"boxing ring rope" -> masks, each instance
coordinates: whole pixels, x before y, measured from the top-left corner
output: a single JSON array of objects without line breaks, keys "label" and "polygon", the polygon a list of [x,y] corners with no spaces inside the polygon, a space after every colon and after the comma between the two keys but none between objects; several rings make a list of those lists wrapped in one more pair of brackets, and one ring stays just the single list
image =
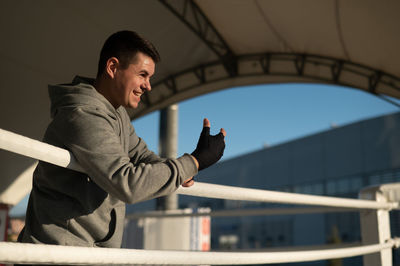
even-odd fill
[{"label": "boxing ring rope", "polygon": [[[12,243],[0,242],[0,262],[5,263],[83,264],[153,264],[198,265],[202,264],[219,265],[260,264],[299,262],[351,257],[374,253],[387,249],[398,248],[400,244],[400,238],[388,239],[385,243],[354,247],[306,251],[274,252],[205,252],[183,251],[164,251],[81,247]],[[177,192],[183,195],[223,199],[294,204],[325,206],[358,209],[390,210],[399,208],[398,202],[379,202],[371,200],[346,199],[334,197],[303,195],[299,194],[219,185],[196,182],[194,186],[187,188],[180,187]],[[81,168],[69,151],[1,129],[0,130],[0,148],[11,152],[82,172]]]},{"label": "boxing ring rope", "polygon": [[335,207],[340,207],[360,209],[382,209],[391,210],[399,207],[399,202],[378,202],[370,200],[346,199],[335,197],[319,196],[282,192],[271,191],[255,189],[236,187],[204,183],[196,182],[196,185],[188,188],[180,187],[177,191],[178,194],[202,197],[223,199],[232,200],[252,201],[274,203],[305,205],[313,205]]},{"label": "boxing ring rope", "polygon": [[[178,194],[201,197],[235,200],[251,201],[275,203],[281,203],[303,205],[312,205],[361,209],[380,209],[391,210],[399,207],[399,202],[378,202],[371,200],[347,199],[334,197],[307,195],[284,192],[280,192],[236,187],[196,182],[194,186],[188,188],[180,187],[177,191]],[[64,149],[35,140],[1,129],[0,130],[0,148],[12,152],[63,167],[82,172],[83,171],[70,152]]]},{"label": "boxing ring rope", "polygon": [[391,239],[387,243],[329,250],[299,251],[283,252],[279,251],[275,252],[207,252],[185,251],[162,251],[130,249],[100,248],[63,246],[30,244],[12,243],[0,242],[0,261],[6,263],[18,262],[19,263],[56,263],[65,265],[72,264],[100,264],[107,265],[136,264],[147,265],[151,264],[166,265],[231,265],[254,264],[279,263],[305,262],[310,261],[351,257],[378,252],[384,249],[389,249],[400,246],[400,239]]}]

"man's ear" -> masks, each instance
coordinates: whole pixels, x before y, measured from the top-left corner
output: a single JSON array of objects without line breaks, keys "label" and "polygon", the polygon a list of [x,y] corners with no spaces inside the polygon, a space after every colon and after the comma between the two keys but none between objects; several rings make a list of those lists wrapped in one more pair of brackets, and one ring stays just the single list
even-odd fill
[{"label": "man's ear", "polygon": [[116,57],[112,57],[108,59],[106,63],[106,72],[110,78],[114,78],[115,76],[115,74],[119,65],[119,61]]}]

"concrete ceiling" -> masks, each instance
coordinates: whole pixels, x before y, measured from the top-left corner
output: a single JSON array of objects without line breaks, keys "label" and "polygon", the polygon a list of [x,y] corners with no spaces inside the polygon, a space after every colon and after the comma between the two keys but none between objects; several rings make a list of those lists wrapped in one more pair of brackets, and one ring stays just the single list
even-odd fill
[{"label": "concrete ceiling", "polygon": [[[400,37],[398,30],[400,23],[400,1],[392,0],[379,1],[369,0],[326,1],[312,0],[200,0],[196,1],[178,0],[163,1],[153,0],[58,0],[0,0],[0,72],[0,93],[1,105],[0,128],[40,140],[49,121],[49,102],[47,92],[47,84],[70,82],[75,75],[94,76],[97,66],[98,54],[105,39],[113,32],[124,29],[135,30],[154,43],[162,56],[153,81],[153,90],[146,96],[138,109],[128,111],[132,119],[177,102],[213,91],[244,85],[269,83],[298,82],[330,83],[348,86],[376,94],[400,98]],[[0,202],[15,204],[28,192],[34,160],[0,150]]]}]

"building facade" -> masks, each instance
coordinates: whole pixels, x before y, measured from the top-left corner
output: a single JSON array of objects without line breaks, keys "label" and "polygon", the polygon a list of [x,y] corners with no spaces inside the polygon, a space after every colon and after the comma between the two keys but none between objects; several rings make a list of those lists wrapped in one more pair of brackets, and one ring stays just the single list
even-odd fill
[{"label": "building facade", "polygon": [[[223,161],[203,171],[195,178],[199,181],[210,183],[251,188],[351,198],[357,198],[360,190],[365,187],[378,184],[400,182],[400,112],[370,119],[339,127],[250,153],[228,160]],[[323,245],[331,243],[351,243],[361,241],[359,213],[355,212],[341,212],[269,216],[212,218],[211,249],[256,249],[316,245]],[[210,207],[212,210],[235,209],[279,208],[283,205],[200,198],[180,196],[180,208]],[[394,210],[391,214],[392,235],[400,237],[400,214]],[[340,260],[339,265],[362,265],[361,257]],[[315,262],[315,265],[334,265],[331,262]],[[398,252],[394,254],[394,259],[399,263]]]}]

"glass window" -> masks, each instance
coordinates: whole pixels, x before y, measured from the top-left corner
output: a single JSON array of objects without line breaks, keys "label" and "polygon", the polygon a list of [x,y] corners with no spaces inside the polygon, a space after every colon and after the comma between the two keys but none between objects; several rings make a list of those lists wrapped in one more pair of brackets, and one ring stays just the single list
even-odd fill
[{"label": "glass window", "polygon": [[333,180],[329,181],[328,180],[326,186],[327,194],[335,194],[336,192],[336,182]]},{"label": "glass window", "polygon": [[280,191],[285,192],[290,192],[290,190],[291,192],[290,187],[282,187],[284,188],[280,189]]},{"label": "glass window", "polygon": [[400,170],[397,170],[394,174],[395,177],[395,181],[398,181],[396,182],[400,181]]},{"label": "glass window", "polygon": [[319,183],[315,184],[312,186],[312,190],[313,192],[311,193],[318,195],[323,195],[324,191],[323,190],[323,184]]},{"label": "glass window", "polygon": [[312,194],[313,190],[312,191],[312,186],[310,185],[304,185],[303,188],[303,193],[306,194]]},{"label": "glass window", "polygon": [[394,178],[393,173],[389,173],[385,174],[381,177],[382,183],[390,183],[394,181]]},{"label": "glass window", "polygon": [[382,183],[380,181],[380,176],[378,175],[371,175],[373,176],[369,176],[369,184],[371,185],[378,184]]},{"label": "glass window", "polygon": [[359,177],[354,177],[350,179],[350,188],[352,192],[356,192],[360,190],[363,186],[362,177],[361,177],[357,176]]},{"label": "glass window", "polygon": [[301,186],[294,186],[294,190],[293,188],[294,192],[295,193],[303,193],[303,187]]},{"label": "glass window", "polygon": [[341,179],[338,181],[337,188],[339,193],[345,193],[349,192],[349,188],[350,188],[349,184],[349,180],[347,179]]}]

